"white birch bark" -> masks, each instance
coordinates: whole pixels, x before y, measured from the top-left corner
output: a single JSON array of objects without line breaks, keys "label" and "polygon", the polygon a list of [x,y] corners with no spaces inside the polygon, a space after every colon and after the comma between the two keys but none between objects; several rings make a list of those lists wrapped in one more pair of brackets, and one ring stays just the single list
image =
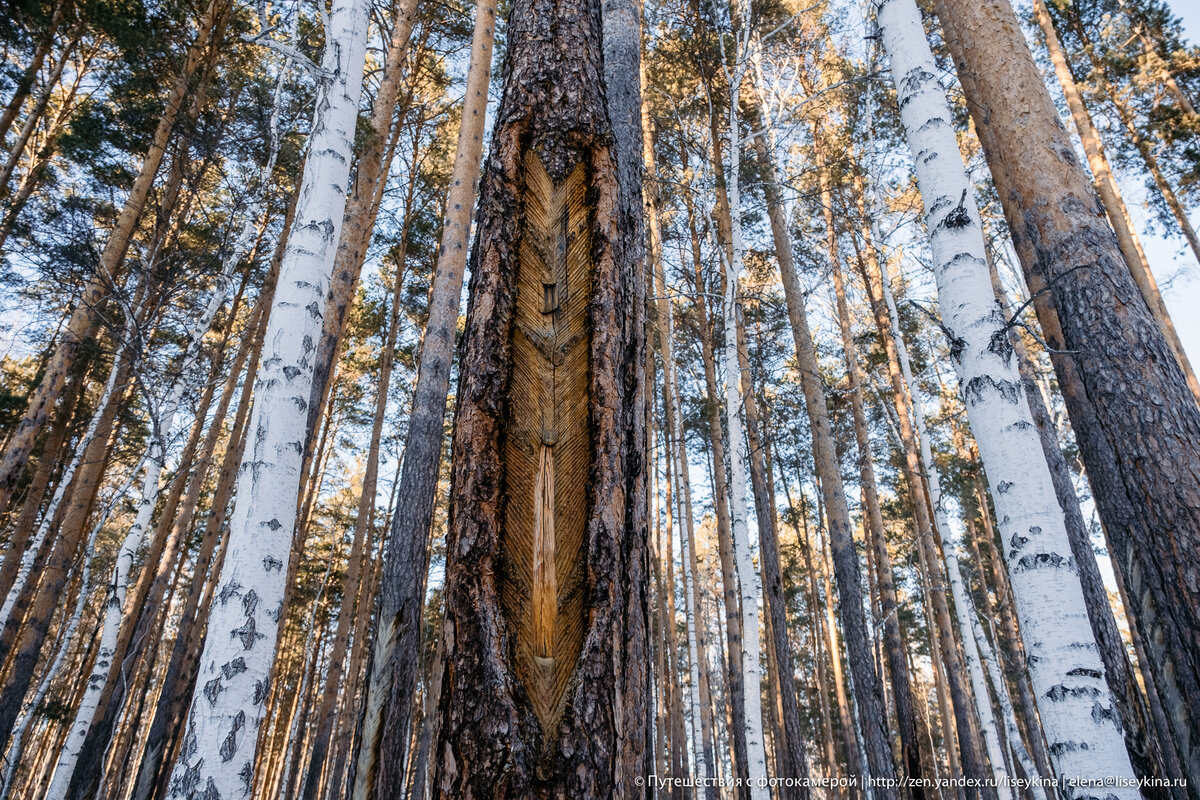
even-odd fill
[{"label": "white birch bark", "polygon": [[1003,785],[1008,777],[996,719],[990,700],[974,633],[978,623],[963,583],[956,551],[957,538],[945,511],[940,483],[940,474],[934,461],[918,382],[915,377],[900,328],[898,311],[891,288],[886,258],[880,258],[881,290],[888,312],[902,376],[912,399],[911,410],[920,459],[935,520],[935,527],[945,539],[942,544],[947,580],[950,585],[953,602],[954,619],[963,645],[963,659],[972,691],[972,697],[996,785]]},{"label": "white birch bark", "polygon": [[[691,719],[691,733],[696,776],[710,777],[702,734],[702,716],[700,690],[700,666],[696,625],[696,610],[694,602],[694,578],[691,568],[691,534],[686,525],[680,524],[681,566],[684,578],[684,605],[689,661],[689,704]],[[672,441],[668,443],[669,455],[675,462],[676,475],[687,466],[679,456],[679,449],[675,443],[680,441],[681,432],[674,430],[671,434]],[[686,497],[678,489],[675,494],[681,507],[680,516],[684,513],[690,513],[690,491]],[[673,326],[668,322],[668,330],[662,335],[669,336]],[[668,369],[673,373],[673,365],[664,359]],[[678,412],[677,408],[674,427],[678,428]],[[680,481],[677,486],[685,485]],[[669,357],[669,350],[664,354]]]},{"label": "white birch bark", "polygon": [[738,359],[736,329],[736,309],[738,280],[743,265],[744,247],[741,219],[739,173],[741,148],[738,117],[739,85],[745,69],[750,25],[743,25],[732,74],[727,71],[731,93],[729,104],[730,165],[726,175],[731,219],[731,263],[725,263],[726,277],[723,305],[725,409],[730,461],[729,502],[731,527],[736,570],[741,592],[742,638],[741,660],[744,685],[745,729],[750,797],[754,800],[768,800],[766,757],[762,725],[760,647],[758,611],[759,579],[750,552],[746,487],[746,443],[742,419],[743,407],[740,363]]},{"label": "white birch bark", "polygon": [[325,19],[326,44],[320,66],[312,132],[294,223],[283,260],[263,346],[248,430],[250,441],[240,469],[228,536],[228,549],[209,622],[181,752],[172,776],[170,796],[228,800],[245,796],[251,788],[255,745],[265,706],[283,603],[285,574],[296,517],[297,495],[316,340],[321,328],[321,311],[330,280],[344,212],[365,59],[369,4],[364,0],[335,0]]},{"label": "white birch bark", "polygon": [[[930,238],[942,320],[951,343],[951,356],[960,380],[961,393],[993,496],[1018,613],[1027,646],[1029,670],[1056,770],[1064,780],[1113,778],[1135,781],[1090,626],[1062,515],[1023,391],[1004,320],[991,289],[979,215],[951,123],[952,118],[914,0],[882,0],[877,19],[897,90],[901,118],[914,160]],[[1105,794],[1134,800],[1140,793],[1132,786],[1103,786]]]},{"label": "white birch bark", "polygon": [[1025,745],[1017,722],[1016,715],[1006,683],[994,650],[984,634],[981,626],[975,629],[975,638],[988,679],[992,686],[1001,710],[1001,715],[1004,720],[1009,748],[1026,776],[1039,776],[1037,767]]}]

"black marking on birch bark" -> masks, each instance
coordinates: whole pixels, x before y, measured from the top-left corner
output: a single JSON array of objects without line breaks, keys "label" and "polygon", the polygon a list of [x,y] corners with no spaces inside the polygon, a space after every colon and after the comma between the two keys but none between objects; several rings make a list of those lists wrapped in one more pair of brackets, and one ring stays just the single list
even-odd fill
[{"label": "black marking on birch bark", "polygon": [[1013,404],[1017,403],[1021,395],[1021,386],[1016,382],[1005,380],[998,380],[988,375],[981,375],[970,379],[964,389],[964,398],[973,405],[981,401],[985,393],[991,390],[1008,402]]},{"label": "black marking on birch bark", "polygon": [[239,638],[245,650],[250,650],[259,639],[265,638],[265,635],[257,633],[255,621],[253,617],[248,617],[245,622],[240,628],[234,629],[231,633],[231,638]]},{"label": "black marking on birch bark", "polygon": [[1013,558],[1029,541],[1028,537],[1025,537],[1015,532],[1010,539],[1010,546],[1009,559]]},{"label": "black marking on birch bark", "polygon": [[221,685],[221,679],[218,677],[212,679],[205,683],[203,693],[206,698],[209,702],[211,706],[215,706],[220,693],[223,689]]},{"label": "black marking on birch bark", "polygon": [[244,658],[240,656],[221,666],[221,671],[226,680],[227,680],[243,672],[247,671],[248,668]]},{"label": "black marking on birch bark", "polygon": [[1002,481],[996,486],[998,494],[1005,494],[1012,489],[1014,485],[1013,482],[1007,481]]},{"label": "black marking on birch bark", "polygon": [[256,706],[264,703],[267,697],[269,690],[269,680],[259,680],[255,682],[255,687],[252,702]]},{"label": "black marking on birch bark", "polygon": [[249,760],[244,763],[243,768],[238,772],[238,776],[242,779],[245,793],[249,794],[252,786],[253,774],[253,763]]},{"label": "black marking on birch bark", "polygon": [[943,226],[950,229],[960,229],[965,228],[971,225],[973,221],[965,206],[967,194],[967,189],[964,188],[958,204],[952,211],[950,211],[942,221]]},{"label": "black marking on birch bark", "polygon": [[199,800],[222,800],[219,790],[218,790],[212,777],[209,777],[205,789]]},{"label": "black marking on birch bark", "polygon": [[297,367],[289,365],[282,368],[286,379],[290,381],[300,374],[300,369]]},{"label": "black marking on birch bark", "polygon": [[919,66],[912,69],[904,75],[900,82],[900,94],[904,97],[901,101],[902,105],[907,104],[913,97],[918,92],[929,82],[935,79],[935,75],[922,67]]},{"label": "black marking on birch bark", "polygon": [[1045,693],[1045,697],[1055,702],[1058,702],[1068,698],[1072,699],[1084,697],[1094,699],[1107,695],[1106,693],[1092,686],[1082,686],[1068,687],[1062,684],[1057,684]]},{"label": "black marking on birch bark", "polygon": [[255,611],[259,601],[259,597],[255,590],[251,589],[243,598],[242,602],[244,614],[248,616],[252,615]]},{"label": "black marking on birch bark", "polygon": [[1056,553],[1039,553],[1023,556],[1017,563],[1016,570],[1021,571],[1039,569],[1048,567],[1056,569],[1072,566],[1073,560]]},{"label": "black marking on birch bark", "polygon": [[1065,673],[1070,676],[1084,676],[1097,679],[1101,679],[1103,675],[1102,671],[1084,667],[1077,667]]},{"label": "black marking on birch bark", "polygon": [[299,411],[303,412],[306,411],[308,404],[304,398],[300,396],[294,396],[289,399],[297,405]]},{"label": "black marking on birch bark", "polygon": [[1107,721],[1115,725],[1119,731],[1123,729],[1119,718],[1111,704],[1106,706],[1096,701],[1093,705],[1091,716],[1095,724],[1100,725]]},{"label": "black marking on birch bark", "polygon": [[997,355],[1007,364],[1010,362],[1013,352],[1013,348],[1008,336],[1008,330],[1007,326],[1003,326],[991,335],[987,350]]},{"label": "black marking on birch bark", "polygon": [[[201,761],[189,766],[174,786],[174,793],[186,798],[192,796],[195,789],[199,784],[200,780],[200,769]],[[196,747],[194,733],[191,736],[191,751],[186,753],[185,762],[195,751]]]},{"label": "black marking on birch bark", "polygon": [[281,570],[283,566],[282,561],[273,557],[268,555],[263,558],[263,567],[266,572],[270,572],[273,570]]},{"label": "black marking on birch bark", "polygon": [[239,711],[237,715],[234,717],[230,731],[224,739],[218,749],[218,753],[223,763],[231,761],[238,749],[237,733],[240,731],[244,724],[245,716],[243,711]]},{"label": "black marking on birch bark", "polygon": [[277,518],[273,518],[270,520],[259,523],[263,526],[268,528],[273,531],[276,531],[283,527]]}]

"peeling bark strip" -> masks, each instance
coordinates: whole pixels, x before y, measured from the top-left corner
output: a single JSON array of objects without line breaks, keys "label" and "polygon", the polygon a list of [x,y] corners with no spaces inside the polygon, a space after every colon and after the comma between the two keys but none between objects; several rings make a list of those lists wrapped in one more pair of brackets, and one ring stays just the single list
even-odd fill
[{"label": "peeling bark strip", "polygon": [[[1031,681],[1038,696],[1042,722],[1058,774],[1065,779],[1115,776],[1133,781],[1134,775],[1123,741],[1087,615],[1086,607],[1064,520],[1025,396],[1002,313],[992,291],[979,215],[958,147],[948,106],[914,0],[886,0],[878,8],[878,23],[897,89],[901,118],[913,157],[931,243],[939,304],[970,425],[991,487],[1014,597],[1026,643]],[[1104,788],[1105,796],[1136,799],[1138,790],[1125,786]],[[938,507],[935,483],[930,497]]]},{"label": "peeling bark strip", "polygon": [[344,210],[365,58],[369,4],[363,0],[337,0],[331,9],[303,183],[266,330],[247,434],[247,449],[239,471],[236,500],[230,523],[227,554],[214,600],[185,734],[170,786],[171,797],[229,800],[249,794],[258,728],[264,714],[284,592],[285,569],[295,521],[307,403],[311,387],[315,341],[321,329],[321,304],[329,283]]},{"label": "peeling bark strip", "polygon": [[[645,543],[642,451],[643,399],[637,383],[644,312],[636,253],[627,245],[624,203],[641,201],[621,196],[602,73],[600,5],[596,0],[518,0],[512,5],[502,99],[481,191],[454,434],[451,508],[446,565],[446,658],[435,759],[437,796],[446,798],[631,797],[640,794],[633,780],[646,773],[644,673],[648,657],[645,624]],[[640,159],[640,140],[627,158]]]}]

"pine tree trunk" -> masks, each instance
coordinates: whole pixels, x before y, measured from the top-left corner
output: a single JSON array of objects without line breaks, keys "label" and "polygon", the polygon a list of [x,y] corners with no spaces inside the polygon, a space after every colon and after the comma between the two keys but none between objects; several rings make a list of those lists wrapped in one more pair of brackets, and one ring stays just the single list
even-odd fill
[{"label": "pine tree trunk", "polygon": [[[890,779],[895,778],[895,767],[886,731],[886,715],[881,679],[874,671],[866,620],[861,601],[863,593],[861,573],[852,533],[848,506],[827,406],[827,400],[792,255],[790,236],[776,182],[769,179],[764,184],[774,184],[775,200],[768,196],[767,208],[789,316],[805,404],[812,431],[813,451],[827,515],[839,601],[838,605],[847,646],[848,662],[858,689],[857,707],[866,750],[864,754],[867,768],[873,778]],[[875,795],[883,800],[896,796],[892,787],[876,787]],[[837,659],[837,652],[831,652],[831,659]],[[774,164],[769,157],[763,165]]]},{"label": "pine tree trunk", "polygon": [[[940,309],[968,417],[992,489],[1017,607],[1028,647],[1030,679],[1039,695],[1042,721],[1060,777],[1133,776],[1092,633],[1086,621],[1086,607],[1063,516],[1023,390],[1004,320],[992,292],[980,220],[952,126],[950,112],[923,29],[918,8],[913,0],[890,0],[880,8],[878,22],[898,90],[902,121],[914,160],[931,242]],[[1105,786],[1117,797],[1135,797],[1135,788]]]},{"label": "pine tree trunk", "polygon": [[442,231],[442,240],[430,294],[429,315],[422,343],[398,489],[399,505],[394,515],[384,557],[378,626],[375,632],[361,744],[357,759],[354,793],[355,800],[384,799],[396,794],[403,782],[413,692],[416,686],[427,553],[444,436],[444,419],[473,206],[478,179],[492,57],[496,0],[480,0],[477,6],[464,106]]},{"label": "pine tree trunk", "polygon": [[[813,648],[813,659],[816,664],[816,690],[822,728],[820,739],[824,752],[826,777],[838,777],[839,773],[835,742],[828,699],[828,680],[826,674],[822,627],[819,597],[812,556],[812,549],[808,533],[807,512],[805,508],[807,501],[803,496],[799,510],[803,520],[802,524],[795,523],[797,506],[793,503],[787,481],[784,480],[785,497],[791,510],[794,531],[805,560],[805,572],[808,577],[808,607],[811,624],[811,636]],[[841,796],[841,787],[834,787],[832,793],[836,798]]]},{"label": "pine tree trunk", "polygon": [[1200,709],[1200,560],[1200,509],[1192,499],[1200,494],[1200,409],[1169,346],[1128,273],[1116,241],[1092,195],[1080,164],[1062,155],[1072,151],[1009,5],[1001,0],[968,3],[940,0],[937,4],[950,50],[967,87],[971,110],[1001,197],[1043,331],[1055,351],[1051,354],[1117,568],[1124,574],[1132,612],[1150,649],[1149,660],[1192,787],[1200,784],[1200,740],[1196,709]]},{"label": "pine tree trunk", "polygon": [[[631,219],[640,215],[640,143],[614,153],[608,143],[631,144],[609,121],[602,67],[600,3],[572,0],[541,7],[524,0],[511,6],[503,92],[482,189],[456,414],[445,589],[447,654],[435,755],[438,797],[634,797],[647,772],[647,549],[645,523],[643,324],[645,296],[641,281],[640,242],[629,240]],[[618,159],[638,180],[630,186],[617,171]],[[612,88],[636,94],[637,69],[623,77],[635,85]]]},{"label": "pine tree trunk", "polygon": [[71,4],[68,0],[58,0],[46,29],[38,40],[32,57],[16,82],[11,96],[0,119],[0,142],[5,141],[10,130],[26,101],[46,58],[53,46],[55,37],[64,16]]},{"label": "pine tree trunk", "polygon": [[[381,352],[381,363],[378,375],[375,410],[365,472],[357,510],[343,597],[343,605],[339,613],[319,708],[315,716],[316,732],[314,736],[312,754],[303,786],[302,800],[317,800],[320,778],[324,767],[337,710],[338,689],[342,679],[344,661],[353,619],[353,601],[359,590],[364,562],[369,569],[370,561],[365,550],[375,511],[380,445],[394,358],[394,351],[400,323],[400,306],[406,269],[407,248],[411,215],[410,210],[397,249],[395,275],[386,335]],[[405,209],[411,209],[416,177],[415,173],[410,177]]]},{"label": "pine tree trunk", "polygon": [[1034,0],[1034,15],[1044,35],[1048,52],[1081,142],[1100,197],[1132,277],[1148,307],[1169,343],[1187,379],[1192,392],[1200,400],[1200,386],[1177,334],[1141,245],[1131,224],[1127,209],[1104,151],[1102,142],[1072,74],[1044,0]]}]

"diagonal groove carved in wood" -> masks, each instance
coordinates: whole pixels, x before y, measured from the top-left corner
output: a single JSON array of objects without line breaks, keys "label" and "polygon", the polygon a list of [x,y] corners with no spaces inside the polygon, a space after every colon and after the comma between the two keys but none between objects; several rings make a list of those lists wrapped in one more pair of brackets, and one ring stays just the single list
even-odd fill
[{"label": "diagonal groove carved in wood", "polygon": [[512,637],[514,666],[544,731],[550,731],[561,716],[571,678],[580,655],[586,622],[584,587],[587,504],[586,486],[592,458],[589,418],[589,309],[593,273],[586,171],[581,163],[557,186],[533,153],[525,154],[524,220],[518,246],[515,316],[507,397],[508,417],[502,447],[506,490],[499,583],[501,600]]}]

